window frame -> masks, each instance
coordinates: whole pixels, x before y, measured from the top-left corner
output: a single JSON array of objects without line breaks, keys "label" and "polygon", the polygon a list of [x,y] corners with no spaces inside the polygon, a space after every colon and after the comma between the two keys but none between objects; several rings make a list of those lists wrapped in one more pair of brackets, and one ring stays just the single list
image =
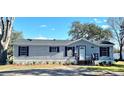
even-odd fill
[{"label": "window frame", "polygon": [[50,46],[49,48],[49,52],[60,52],[60,47],[58,46]]},{"label": "window frame", "polygon": [[65,46],[65,57],[68,57],[68,51],[71,50],[72,51],[72,55],[74,58],[75,54],[75,48],[76,47],[72,46],[67,47],[69,46]]},{"label": "window frame", "polygon": [[110,54],[109,53],[110,48],[108,47],[100,47],[100,54],[101,58],[103,56],[108,56],[108,58]]},{"label": "window frame", "polygon": [[19,46],[18,49],[18,56],[29,56],[29,46]]}]

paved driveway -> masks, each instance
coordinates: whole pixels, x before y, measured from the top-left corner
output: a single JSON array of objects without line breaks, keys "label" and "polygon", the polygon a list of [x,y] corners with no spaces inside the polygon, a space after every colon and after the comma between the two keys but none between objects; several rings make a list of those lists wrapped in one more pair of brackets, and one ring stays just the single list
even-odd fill
[{"label": "paved driveway", "polygon": [[94,70],[81,69],[79,70],[75,67],[64,67],[66,68],[61,68],[47,69],[35,69],[21,70],[6,71],[1,71],[0,74],[0,76],[11,76],[26,75],[41,76],[117,76],[124,75],[124,73],[119,72],[115,72],[103,71],[96,70],[92,71]]}]

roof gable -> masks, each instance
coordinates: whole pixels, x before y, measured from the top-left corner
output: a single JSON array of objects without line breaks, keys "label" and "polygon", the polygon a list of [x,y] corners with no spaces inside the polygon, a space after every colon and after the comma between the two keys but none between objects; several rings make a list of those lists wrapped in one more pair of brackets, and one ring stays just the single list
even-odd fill
[{"label": "roof gable", "polygon": [[82,40],[91,44],[98,46],[105,46],[103,45],[108,46],[113,46],[115,44],[108,41],[91,41],[84,38],[80,38],[80,39],[75,40],[69,43],[68,44],[68,45],[78,42]]}]

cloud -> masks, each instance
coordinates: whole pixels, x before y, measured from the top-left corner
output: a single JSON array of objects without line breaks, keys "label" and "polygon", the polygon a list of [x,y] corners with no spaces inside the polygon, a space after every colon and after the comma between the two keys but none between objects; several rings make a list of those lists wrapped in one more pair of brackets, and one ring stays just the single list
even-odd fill
[{"label": "cloud", "polygon": [[32,39],[37,39],[48,40],[52,39],[54,38],[50,38],[42,36],[39,36]]},{"label": "cloud", "polygon": [[40,27],[47,27],[47,25],[40,25]]},{"label": "cloud", "polygon": [[50,29],[53,31],[56,29],[54,28]]},{"label": "cloud", "polygon": [[97,23],[101,23],[103,21],[98,20],[100,19],[94,18],[94,21]]},{"label": "cloud", "polygon": [[90,23],[93,23],[95,21],[91,20]]},{"label": "cloud", "polygon": [[111,27],[108,25],[102,25],[102,28],[105,29],[109,29]]},{"label": "cloud", "polygon": [[103,20],[103,22],[107,22],[107,20]]}]

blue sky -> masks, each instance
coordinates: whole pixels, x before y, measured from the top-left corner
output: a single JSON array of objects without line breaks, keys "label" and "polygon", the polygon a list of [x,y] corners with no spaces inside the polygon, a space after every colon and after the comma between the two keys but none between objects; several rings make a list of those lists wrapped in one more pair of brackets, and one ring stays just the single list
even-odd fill
[{"label": "blue sky", "polygon": [[28,38],[43,39],[69,39],[70,37],[68,36],[68,32],[71,26],[72,22],[76,21],[80,21],[82,23],[94,23],[104,28],[107,28],[108,26],[106,22],[107,21],[107,17],[16,17],[15,20],[14,24],[14,28],[16,31],[20,31],[24,33],[23,34],[24,38]]}]

